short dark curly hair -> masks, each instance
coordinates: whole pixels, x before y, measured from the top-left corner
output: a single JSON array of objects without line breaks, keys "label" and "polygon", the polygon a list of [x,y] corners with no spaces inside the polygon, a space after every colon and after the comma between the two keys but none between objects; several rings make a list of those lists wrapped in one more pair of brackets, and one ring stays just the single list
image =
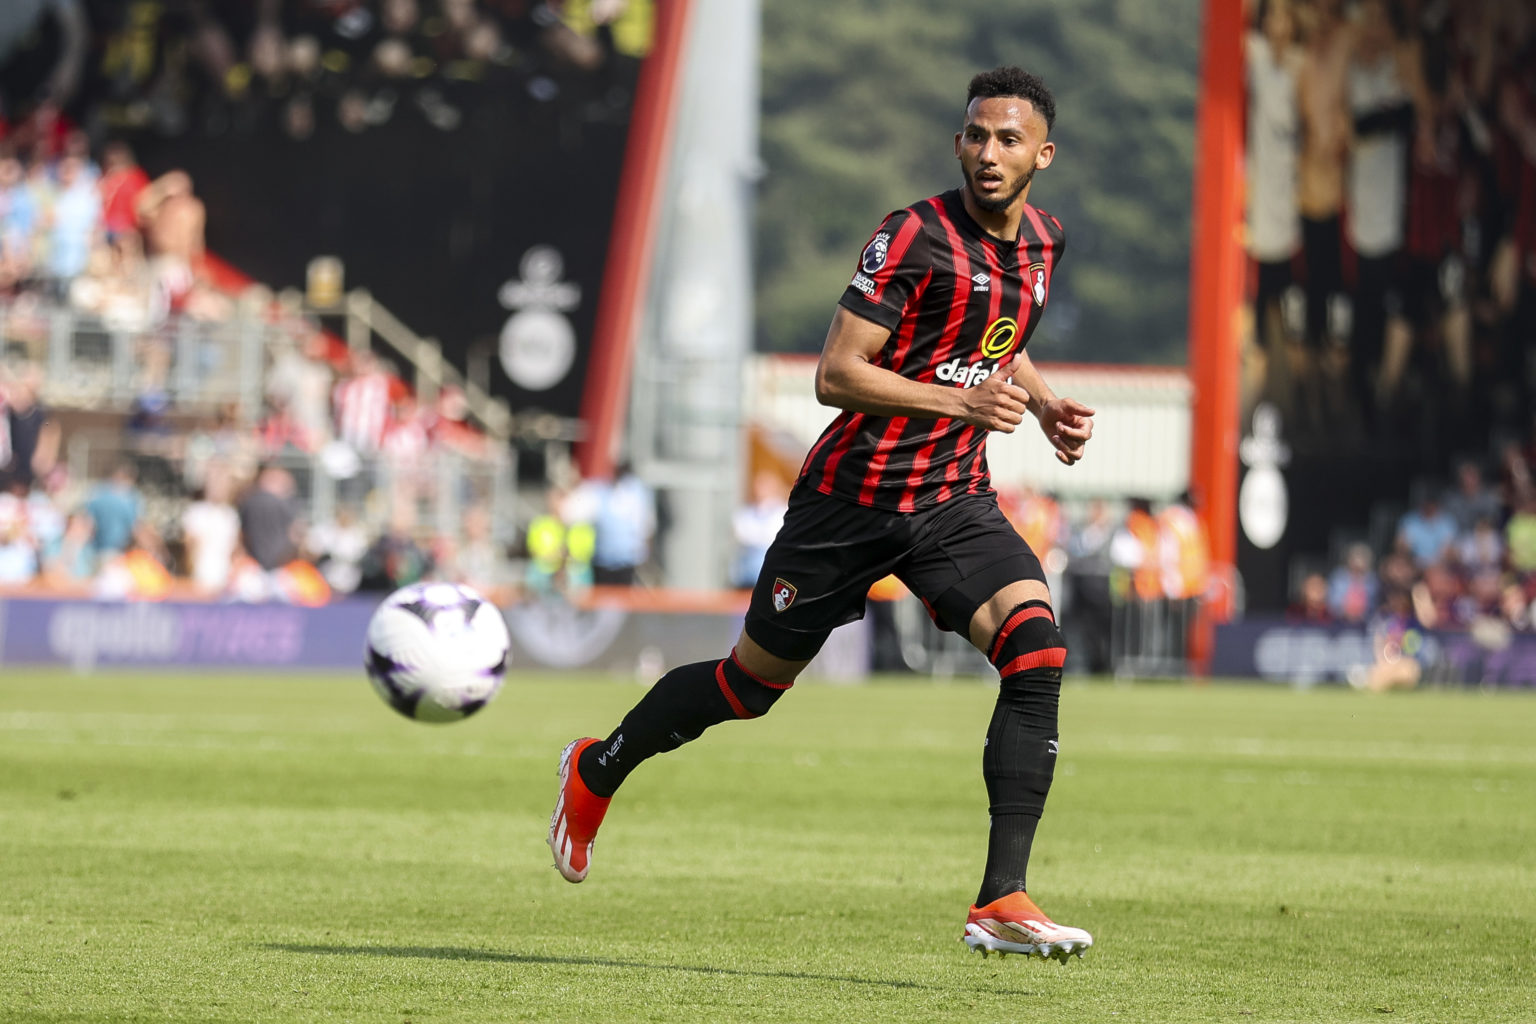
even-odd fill
[{"label": "short dark curly hair", "polygon": [[991,70],[979,73],[970,80],[967,95],[967,106],[977,98],[1014,97],[1028,100],[1036,111],[1045,119],[1048,132],[1054,127],[1055,107],[1053,95],[1041,78],[1016,66],[1000,66]]}]

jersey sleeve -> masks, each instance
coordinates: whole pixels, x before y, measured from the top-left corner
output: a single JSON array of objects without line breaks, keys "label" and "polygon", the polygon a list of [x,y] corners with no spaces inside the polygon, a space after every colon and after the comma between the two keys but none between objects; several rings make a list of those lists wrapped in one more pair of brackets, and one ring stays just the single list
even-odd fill
[{"label": "jersey sleeve", "polygon": [[926,234],[921,218],[911,210],[901,210],[888,216],[863,250],[852,280],[839,301],[839,305],[857,315],[891,330],[896,328],[907,305],[923,288],[930,275],[931,263]]},{"label": "jersey sleeve", "polygon": [[1045,214],[1046,219],[1054,230],[1052,240],[1054,251],[1054,255],[1051,265],[1051,273],[1053,277],[1065,254],[1067,247],[1067,238],[1066,233],[1059,220],[1053,216]]}]

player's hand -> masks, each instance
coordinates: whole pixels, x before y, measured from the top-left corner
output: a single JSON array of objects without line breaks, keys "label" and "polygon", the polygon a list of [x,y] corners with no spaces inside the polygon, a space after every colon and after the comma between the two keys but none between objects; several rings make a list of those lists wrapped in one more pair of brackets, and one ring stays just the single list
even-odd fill
[{"label": "player's hand", "polygon": [[1045,404],[1038,417],[1041,428],[1056,450],[1056,458],[1065,465],[1073,465],[1082,458],[1086,442],[1092,437],[1094,410],[1070,398],[1057,398]]},{"label": "player's hand", "polygon": [[972,387],[959,391],[964,410],[957,418],[969,424],[1004,433],[1011,433],[1022,421],[1026,413],[1029,394],[1025,389],[1011,382],[1012,375],[1022,365],[1023,355],[1022,349],[1010,363],[996,370],[984,380]]}]

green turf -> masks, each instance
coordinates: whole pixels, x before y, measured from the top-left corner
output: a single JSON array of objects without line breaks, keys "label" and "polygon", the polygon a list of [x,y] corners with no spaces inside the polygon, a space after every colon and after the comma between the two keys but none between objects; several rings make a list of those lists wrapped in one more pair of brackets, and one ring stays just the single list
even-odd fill
[{"label": "green turf", "polygon": [[464,724],[430,728],[395,717],[358,678],[74,676],[7,669],[0,676],[0,1021],[577,1021],[587,1024],[634,1021],[1536,1021],[1536,696],[1426,693],[1373,698],[1349,692],[1069,684],[1064,695],[1061,763],[1032,868],[1032,892],[1055,917],[1095,932],[1097,947],[1069,965],[967,955],[958,938],[979,871],[986,825],[978,762],[991,696],[979,683],[801,686],[763,722],[728,725],[636,774],[610,813],[589,882],[571,887],[552,871],[544,842],[556,754],[570,736],[606,728],[642,691],[629,683],[518,677],[483,715]]}]

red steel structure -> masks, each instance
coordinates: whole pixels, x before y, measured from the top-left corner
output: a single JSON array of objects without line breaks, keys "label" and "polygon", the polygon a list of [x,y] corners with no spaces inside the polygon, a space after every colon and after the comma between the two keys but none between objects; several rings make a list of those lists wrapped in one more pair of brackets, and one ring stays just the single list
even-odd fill
[{"label": "red steel structure", "polygon": [[[1241,236],[1243,221],[1244,89],[1242,0],[1205,0],[1194,186],[1188,370],[1193,390],[1190,478],[1210,540],[1213,566],[1234,566],[1237,552],[1237,491],[1239,427],[1239,328],[1244,260]],[[1192,652],[1201,664],[1209,654],[1216,610],[1208,602]]]}]

